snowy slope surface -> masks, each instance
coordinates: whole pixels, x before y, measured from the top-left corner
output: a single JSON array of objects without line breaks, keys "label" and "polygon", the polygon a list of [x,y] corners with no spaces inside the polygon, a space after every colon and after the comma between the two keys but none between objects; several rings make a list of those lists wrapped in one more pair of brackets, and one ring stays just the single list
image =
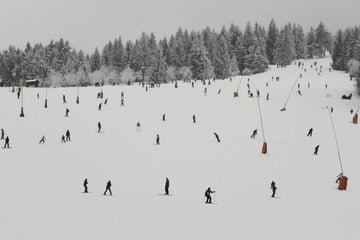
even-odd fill
[{"label": "snowy slope surface", "polygon": [[[247,97],[247,77],[213,81],[207,86],[207,97],[203,94],[205,86],[198,80],[193,89],[190,83],[165,84],[158,88],[149,88],[148,93],[142,86],[103,86],[104,99],[96,99],[99,87],[80,88],[80,104],[75,104],[77,88],[48,88],[48,109],[44,108],[45,89],[24,88],[24,118],[19,117],[21,101],[7,88],[0,88],[0,103],[1,109],[0,126],[10,138],[11,149],[0,149],[0,239],[12,240],[33,239],[39,240],[124,239],[273,239],[281,240],[298,239],[343,239],[350,240],[360,239],[359,218],[360,182],[358,150],[360,135],[360,126],[352,123],[351,107],[355,112],[360,102],[353,84],[344,72],[328,71],[330,59],[320,59],[318,65],[324,65],[321,77],[310,66],[315,60],[305,60],[306,73],[294,65],[281,69],[271,68],[268,72],[250,77],[251,91],[255,94],[259,88],[268,154],[260,154],[263,142],[256,98]],[[347,191],[338,191],[335,181],[340,170],[335,141],[328,112],[323,106],[334,107],[333,117],[345,174],[349,179]],[[302,73],[304,77],[299,80],[302,96],[298,95],[296,86],[284,112],[280,111],[296,78]],[[213,205],[205,204],[204,192],[208,186],[216,191]],[[103,196],[107,180],[112,180],[113,196]],[[277,198],[271,198],[270,184],[273,179],[278,184]],[[61,136],[68,128],[71,133],[71,143],[61,143]],[[166,176],[170,179],[170,196],[163,195]],[[82,184],[87,177],[90,194],[84,194]],[[353,92],[352,100],[341,100],[341,95]],[[108,97],[108,103],[99,111],[97,105]],[[255,127],[259,131],[255,139],[249,138]],[[320,145],[318,157],[313,155],[314,146]],[[310,127],[314,128],[313,137],[305,136]],[[38,143],[43,134],[48,139],[44,145]],[[125,96],[124,106],[120,106],[121,90]],[[97,133],[97,121],[102,123],[102,133]],[[240,80],[239,98],[233,97]],[[219,133],[221,143],[216,142],[213,132]],[[160,135],[160,145],[155,145],[156,134]],[[141,124],[141,132],[135,130],[138,120]],[[69,118],[64,117],[66,108],[70,109]],[[65,93],[68,104],[61,103]],[[280,76],[280,81],[272,81],[272,77]],[[192,114],[196,115],[196,124],[192,122]],[[270,101],[264,100],[269,91]],[[166,122],[161,120],[165,112]]]}]

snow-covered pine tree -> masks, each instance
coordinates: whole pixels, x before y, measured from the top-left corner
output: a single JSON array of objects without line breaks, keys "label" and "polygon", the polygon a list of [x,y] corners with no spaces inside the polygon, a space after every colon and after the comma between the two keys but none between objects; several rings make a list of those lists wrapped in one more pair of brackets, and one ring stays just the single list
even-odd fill
[{"label": "snow-covered pine tree", "polygon": [[230,61],[229,68],[229,75],[231,76],[235,76],[240,74],[240,72],[238,68],[238,63],[236,59],[236,57],[237,56],[233,55]]},{"label": "snow-covered pine tree", "polygon": [[194,79],[204,80],[213,76],[213,68],[210,61],[208,57],[208,53],[205,47],[204,46],[201,36],[199,36],[193,40],[193,44],[190,53],[190,58],[191,70]]},{"label": "snow-covered pine tree", "polygon": [[268,60],[270,64],[274,64],[274,60],[275,48],[276,41],[279,35],[279,30],[278,30],[274,20],[272,19],[269,25],[267,34],[266,45],[266,51]]},{"label": "snow-covered pine tree", "polygon": [[101,66],[100,59],[100,54],[98,49],[96,48],[93,54],[91,55],[90,60],[90,64],[91,72],[93,72],[99,70],[100,70]]},{"label": "snow-covered pine tree", "polygon": [[306,44],[305,35],[302,27],[300,26],[302,25],[295,25],[294,23],[293,28],[293,32],[295,45],[295,49],[296,59],[303,59],[305,58],[306,50]]},{"label": "snow-covered pine tree", "polygon": [[215,48],[216,48],[216,50],[214,54],[213,64],[216,77],[220,79],[224,79],[230,76],[229,72],[230,62],[230,57],[228,52],[228,48],[227,41],[224,36],[225,35],[220,35],[217,40]]},{"label": "snow-covered pine tree", "polygon": [[335,38],[334,45],[332,55],[332,67],[337,70],[343,70],[345,67],[344,55],[343,50],[343,34],[342,30],[340,30],[336,33]]}]

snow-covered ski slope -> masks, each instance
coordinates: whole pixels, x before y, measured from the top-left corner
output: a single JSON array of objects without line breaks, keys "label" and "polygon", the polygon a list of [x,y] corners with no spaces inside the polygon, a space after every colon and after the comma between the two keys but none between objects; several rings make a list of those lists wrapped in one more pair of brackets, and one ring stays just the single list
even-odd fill
[{"label": "snow-covered ski slope", "polygon": [[[359,219],[360,215],[360,165],[359,158],[360,126],[351,123],[350,108],[356,110],[360,102],[355,90],[354,83],[344,72],[328,71],[330,59],[305,60],[306,73],[294,65],[280,69],[272,68],[265,73],[251,76],[249,84],[254,95],[259,88],[268,154],[260,154],[263,142],[256,97],[247,97],[247,77],[213,81],[205,86],[198,80],[193,89],[190,83],[165,84],[158,88],[149,88],[148,93],[142,86],[103,86],[104,99],[96,99],[99,87],[80,88],[80,104],[75,104],[77,88],[48,88],[48,109],[44,108],[45,89],[24,88],[24,118],[19,118],[21,101],[7,88],[0,88],[0,103],[1,109],[0,126],[10,138],[11,149],[0,149],[0,239],[14,240],[145,239],[274,239],[279,240],[340,239],[355,240],[360,239]],[[330,118],[325,106],[334,107],[333,117],[345,174],[349,178],[347,191],[338,191],[335,181],[340,169]],[[280,111],[296,78],[301,72],[304,77],[299,80],[302,96],[297,95],[297,85],[287,104],[287,111]],[[204,192],[208,186],[216,191],[212,205],[205,204]],[[103,196],[107,180],[112,180],[113,196]],[[278,184],[277,198],[271,198],[270,184],[273,179]],[[315,61],[324,66],[320,77],[310,66]],[[61,143],[61,137],[68,128],[71,133],[71,143]],[[166,176],[170,179],[170,196],[163,196]],[[89,182],[89,194],[84,194],[82,184],[86,177]],[[352,100],[341,100],[341,95],[353,92]],[[241,78],[239,98],[232,97]],[[99,111],[97,105],[108,97],[108,103]],[[259,131],[255,139],[249,138],[255,127]],[[318,157],[313,155],[314,146],[320,145]],[[124,106],[120,106],[121,90],[125,94]],[[305,136],[310,127],[314,128],[313,137]],[[97,121],[102,123],[102,133],[97,133]],[[213,132],[217,132],[222,142],[216,142]],[[155,145],[156,133],[160,135],[160,145]],[[45,144],[38,143],[43,134],[47,139]],[[141,122],[141,131],[136,131],[136,122]],[[66,94],[67,104],[62,103],[62,94]],[[66,108],[70,109],[68,118],[64,117]],[[196,115],[196,124],[192,122],[192,114]],[[271,80],[279,75],[280,81]],[[271,99],[265,100],[268,91]],[[165,112],[166,122],[161,120]],[[203,95],[207,86],[207,96]]]}]

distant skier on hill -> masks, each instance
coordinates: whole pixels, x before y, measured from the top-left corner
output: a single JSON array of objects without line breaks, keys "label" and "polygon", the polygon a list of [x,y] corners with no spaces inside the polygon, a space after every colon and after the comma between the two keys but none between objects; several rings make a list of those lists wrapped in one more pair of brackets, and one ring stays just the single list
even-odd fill
[{"label": "distant skier on hill", "polygon": [[106,98],[104,102],[105,106],[107,104],[108,100],[108,98]]},{"label": "distant skier on hill", "polygon": [[310,136],[311,137],[313,132],[313,128],[310,128],[308,132],[307,136]]},{"label": "distant skier on hill", "polygon": [[66,140],[65,135],[62,135],[61,139],[61,143],[66,143]]},{"label": "distant skier on hill", "polygon": [[124,106],[124,99],[122,97],[121,102],[121,106]]},{"label": "distant skier on hill", "polygon": [[350,114],[353,114],[353,109],[351,109],[350,112]]},{"label": "distant skier on hill", "polygon": [[162,121],[165,121],[166,116],[165,113],[162,115]]},{"label": "distant skier on hill", "polygon": [[218,143],[219,141],[220,143],[220,139],[217,133],[215,131],[214,133],[215,137]]},{"label": "distant skier on hill", "polygon": [[69,111],[68,107],[67,109],[66,107],[65,117],[68,117]]},{"label": "distant skier on hill", "polygon": [[140,131],[140,122],[137,122],[136,127],[137,131]]},{"label": "distant skier on hill", "polygon": [[314,150],[314,155],[318,155],[319,145],[317,145]]},{"label": "distant skier on hill", "polygon": [[63,102],[64,104],[67,103],[65,95],[63,93]]},{"label": "distant skier on hill", "polygon": [[192,119],[193,119],[193,123],[196,123],[196,118],[195,114],[193,114]]},{"label": "distant skier on hill", "polygon": [[102,131],[101,130],[101,124],[99,120],[98,125],[98,132]]},{"label": "distant skier on hill", "polygon": [[260,92],[257,88],[256,93],[257,91],[257,96],[259,99],[260,95]]},{"label": "distant skier on hill", "polygon": [[254,138],[256,137],[257,133],[257,129],[254,129],[252,133],[251,138],[255,139]]},{"label": "distant skier on hill", "polygon": [[5,148],[10,148],[9,143],[9,138],[8,135],[5,139],[4,149]]},{"label": "distant skier on hill", "polygon": [[40,140],[39,143],[40,144],[44,144],[46,139],[45,135],[43,135]]},{"label": "distant skier on hill", "polygon": [[112,185],[110,179],[107,183],[105,192],[104,193],[105,196],[108,191],[109,191],[110,195],[112,195],[111,187]]},{"label": "distant skier on hill", "polygon": [[68,129],[66,132],[66,141],[71,141],[70,135],[70,131]]},{"label": "distant skier on hill", "polygon": [[276,192],[277,188],[275,182],[273,181],[271,182],[272,196],[270,197],[275,197]]},{"label": "distant skier on hill", "polygon": [[84,189],[84,193],[88,193],[88,186],[87,188],[88,183],[88,179],[86,177],[83,183]]},{"label": "distant skier on hill", "polygon": [[266,100],[269,100],[269,93],[267,93],[266,98]]},{"label": "distant skier on hill", "polygon": [[168,178],[166,178],[165,187],[165,195],[169,195],[169,187],[170,183]]},{"label": "distant skier on hill", "polygon": [[98,110],[101,110],[102,106],[102,103],[99,103],[98,108]]},{"label": "distant skier on hill", "polygon": [[3,128],[1,128],[1,138],[0,139],[3,140],[5,139],[4,136],[5,133]]},{"label": "distant skier on hill", "polygon": [[159,134],[157,134],[156,141],[156,145],[160,145],[160,139]]},{"label": "distant skier on hill", "polygon": [[215,193],[215,191],[212,191],[210,187],[207,187],[209,188],[205,191],[206,203],[207,204],[211,204],[212,202],[212,200],[211,193]]}]

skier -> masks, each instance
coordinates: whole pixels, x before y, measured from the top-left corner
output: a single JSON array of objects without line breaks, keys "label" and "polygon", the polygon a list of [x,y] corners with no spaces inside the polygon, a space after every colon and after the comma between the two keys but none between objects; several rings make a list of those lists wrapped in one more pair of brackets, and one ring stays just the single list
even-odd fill
[{"label": "skier", "polygon": [[334,110],[332,106],[330,109],[330,110],[332,114]]},{"label": "skier", "polygon": [[39,93],[37,93],[37,99],[39,99]]},{"label": "skier", "polygon": [[124,99],[122,97],[121,102],[121,106],[124,106]]},{"label": "skier", "polygon": [[177,81],[175,81],[175,88],[179,87],[178,86]]},{"label": "skier", "polygon": [[159,134],[157,134],[156,141],[156,145],[160,145],[160,139]]},{"label": "skier", "polygon": [[193,119],[193,123],[196,123],[196,118],[195,114],[193,114],[192,119]]},{"label": "skier", "polygon": [[192,87],[193,89],[194,87],[194,82],[191,83]]},{"label": "skier", "polygon": [[88,193],[88,186],[87,188],[88,183],[88,179],[86,177],[83,183],[84,189],[84,193]]},{"label": "skier", "polygon": [[140,122],[137,122],[136,127],[137,131],[140,131]]},{"label": "skier", "polygon": [[101,102],[98,106],[98,110],[101,110],[102,106],[102,104]]},{"label": "skier", "polygon": [[314,155],[318,155],[319,145],[317,145],[314,150]]},{"label": "skier", "polygon": [[217,142],[220,142],[220,140],[218,135],[215,131],[214,134],[216,138]]},{"label": "skier", "polygon": [[69,111],[69,109],[67,107],[66,110],[65,117],[68,117]]},{"label": "skier", "polygon": [[210,187],[209,186],[205,193],[206,200],[206,204],[211,204],[212,202],[211,193],[215,193],[215,191],[212,191]]},{"label": "skier", "polygon": [[300,90],[298,90],[298,95],[301,96],[302,96],[302,94]]},{"label": "skier", "polygon": [[98,132],[102,131],[101,130],[101,124],[99,120],[98,125]]},{"label": "skier", "polygon": [[4,148],[10,148],[9,145],[9,138],[8,135],[5,139],[5,143]]},{"label": "skier", "polygon": [[311,136],[310,137],[312,136],[313,128],[310,128],[308,132],[307,136]]},{"label": "skier", "polygon": [[169,195],[169,186],[170,182],[169,184],[169,180],[170,179],[166,178],[165,187],[165,195]]},{"label": "skier", "polygon": [[351,108],[350,113],[353,114],[353,109],[352,110]]},{"label": "skier", "polygon": [[104,102],[105,106],[107,104],[108,100],[108,98],[106,98]]},{"label": "skier", "polygon": [[251,138],[255,139],[254,138],[256,137],[257,133],[257,129],[254,129],[252,133]]},{"label": "skier", "polygon": [[260,95],[260,92],[257,88],[256,92],[257,90],[257,96],[259,99]]},{"label": "skier", "polygon": [[269,93],[267,93],[266,98],[266,100],[269,100]]},{"label": "skier", "polygon": [[70,135],[70,131],[68,129],[66,132],[66,141],[71,141]]},{"label": "skier", "polygon": [[1,128],[1,138],[0,139],[3,140],[4,140],[4,133],[5,135],[4,129]]},{"label": "skier", "polygon": [[162,116],[162,121],[165,121],[165,112]]},{"label": "skier", "polygon": [[21,93],[20,87],[17,93],[17,97],[19,100],[20,96],[20,91]]},{"label": "skier", "polygon": [[121,91],[121,96],[122,100],[124,97],[124,93],[125,92]]},{"label": "skier", "polygon": [[105,196],[108,190],[111,196],[112,194],[111,187],[112,185],[110,179],[107,183],[105,192],[104,193]]},{"label": "skier", "polygon": [[308,82],[308,88],[310,88],[310,82]]},{"label": "skier", "polygon": [[276,193],[277,188],[275,182],[273,181],[271,182],[272,196],[270,196],[274,198]]},{"label": "skier", "polygon": [[62,135],[61,140],[62,143],[66,143],[65,135]]},{"label": "skier", "polygon": [[63,102],[64,104],[67,103],[65,95],[63,93]]},{"label": "skier", "polygon": [[204,96],[208,95],[207,94],[207,88],[205,86],[204,92]]},{"label": "skier", "polygon": [[46,135],[43,135],[40,140],[39,143],[40,144],[44,144],[46,139],[45,136]]}]

